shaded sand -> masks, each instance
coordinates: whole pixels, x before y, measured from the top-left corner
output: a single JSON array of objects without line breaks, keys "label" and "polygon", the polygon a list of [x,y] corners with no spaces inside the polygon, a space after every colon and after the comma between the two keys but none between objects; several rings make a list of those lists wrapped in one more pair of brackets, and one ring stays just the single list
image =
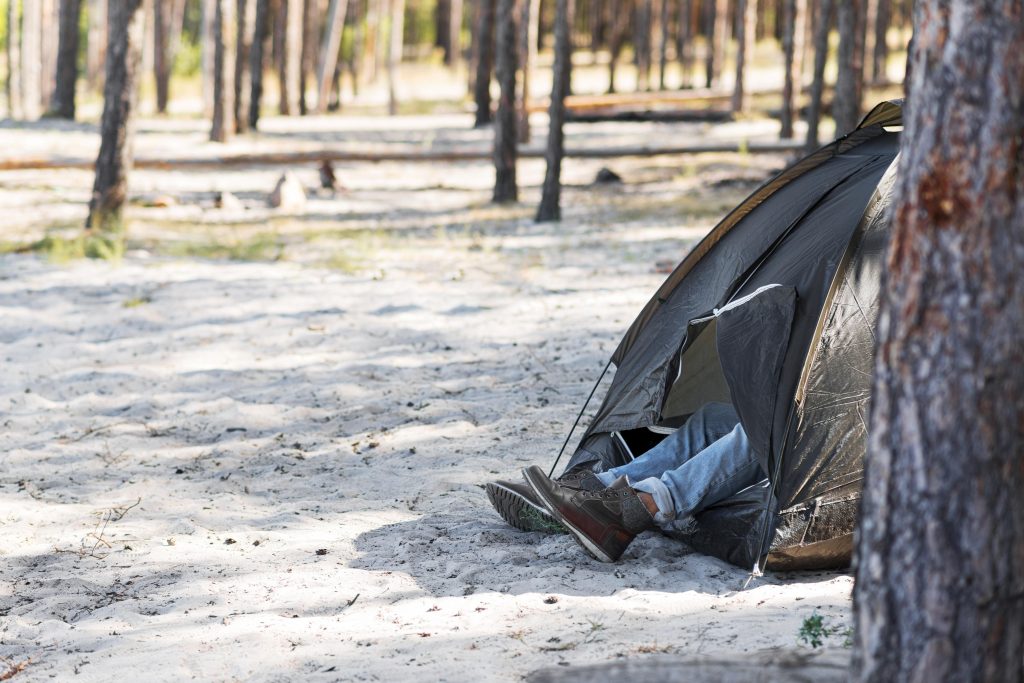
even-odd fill
[{"label": "shaded sand", "polygon": [[[514,681],[544,666],[796,647],[801,620],[817,611],[834,627],[847,623],[852,578],[842,573],[771,575],[740,591],[748,572],[693,553],[686,546],[651,533],[640,537],[616,566],[592,562],[567,537],[519,533],[505,526],[490,508],[481,484],[535,462],[548,464],[620,335],[663,277],[654,264],[678,259],[712,223],[709,217],[671,210],[670,198],[714,205],[742,198],[743,188],[696,196],[700,180],[633,163],[625,175],[653,182],[624,189],[573,188],[565,223],[536,227],[528,218],[533,205],[485,210],[487,190],[468,188],[458,210],[427,202],[364,222],[378,237],[311,236],[295,225],[281,226],[280,261],[241,262],[170,257],[157,248],[156,228],[138,227],[150,242],[136,245],[120,266],[82,260],[59,266],[34,255],[0,256],[0,343],[5,364],[0,390],[0,656],[30,663],[14,680]],[[771,162],[732,161],[723,174],[764,176]],[[367,190],[334,200],[331,212],[375,200]],[[652,208],[614,201],[615,193],[646,197]],[[325,250],[345,263],[324,268]],[[401,168],[377,169],[381,177],[398,178]],[[487,173],[478,166],[460,168],[464,177]],[[433,185],[442,168],[414,181]],[[72,173],[53,182],[80,183]]]}]

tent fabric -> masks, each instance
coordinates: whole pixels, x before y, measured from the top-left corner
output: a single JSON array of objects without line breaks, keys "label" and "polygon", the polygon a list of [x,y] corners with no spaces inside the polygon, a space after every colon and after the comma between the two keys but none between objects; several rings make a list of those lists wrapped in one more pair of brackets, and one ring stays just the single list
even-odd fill
[{"label": "tent fabric", "polygon": [[[696,376],[723,374],[734,405],[769,478],[765,482],[700,514],[686,540],[697,549],[751,567],[765,556],[787,566],[833,566],[846,557],[859,499],[874,328],[898,134],[890,129],[901,125],[902,103],[893,100],[873,108],[857,129],[792,165],[756,191],[727,216],[681,262],[630,326],[612,357],[616,370],[604,399],[568,466],[604,469],[632,459],[620,433],[678,423],[679,411],[695,409],[707,397],[695,392]],[[686,353],[698,336],[715,335],[718,355]],[[696,367],[695,358],[707,358],[712,367]]]}]

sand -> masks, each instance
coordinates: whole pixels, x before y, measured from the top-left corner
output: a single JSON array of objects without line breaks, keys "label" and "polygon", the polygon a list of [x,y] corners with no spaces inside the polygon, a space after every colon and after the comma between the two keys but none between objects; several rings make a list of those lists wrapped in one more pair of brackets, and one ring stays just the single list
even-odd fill
[{"label": "sand", "polygon": [[[330,223],[343,232],[312,236],[293,224],[278,225],[280,260],[239,261],[177,256],[154,247],[159,239],[195,240],[224,229],[203,193],[218,184],[255,188],[243,201],[264,222],[263,198],[279,170],[261,169],[228,177],[138,175],[137,196],[170,188],[182,201],[163,218],[200,217],[210,230],[160,223],[161,214],[140,208],[139,240],[119,265],[98,261],[50,262],[35,253],[0,256],[0,339],[5,371],[0,382],[0,636],[0,670],[29,661],[13,680],[405,681],[515,681],[542,667],[683,654],[730,654],[797,647],[801,621],[817,611],[837,630],[848,625],[852,577],[843,573],[769,574],[741,590],[749,571],[700,555],[656,533],[640,536],[617,565],[595,563],[566,536],[520,533],[506,526],[490,508],[481,484],[532,463],[549,464],[620,335],[663,278],[656,264],[679,259],[714,220],[672,208],[678,198],[708,206],[734,202],[780,161],[727,158],[687,175],[659,160],[616,165],[635,184],[609,190],[584,184],[597,166],[574,165],[565,222],[538,226],[529,220],[542,167],[526,165],[524,204],[501,210],[488,208],[486,164],[412,171],[395,164],[348,169],[349,192],[313,201],[308,226]],[[88,179],[69,171],[38,190],[41,197],[72,198],[88,191]],[[2,188],[10,198],[36,177],[22,174]],[[714,194],[698,190],[739,175],[747,179]],[[11,230],[40,229],[25,209]],[[234,238],[265,230],[265,225],[234,226]],[[81,211],[70,198],[63,212]]]}]

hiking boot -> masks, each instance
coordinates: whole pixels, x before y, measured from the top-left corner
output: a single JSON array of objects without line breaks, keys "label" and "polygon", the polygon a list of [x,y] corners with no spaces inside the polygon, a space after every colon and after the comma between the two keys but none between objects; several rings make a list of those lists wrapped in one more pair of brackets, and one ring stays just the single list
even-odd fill
[{"label": "hiking boot", "polygon": [[[486,483],[485,489],[491,504],[505,522],[522,531],[536,531],[548,533],[565,533],[565,528],[551,516],[537,498],[527,483],[499,480]],[[599,490],[605,487],[590,470],[583,470],[565,474],[556,480],[566,486],[575,489]]]},{"label": "hiking boot", "polygon": [[605,562],[616,562],[637,534],[656,526],[650,513],[635,491],[629,487],[626,477],[620,477],[610,487],[597,491],[591,491],[563,486],[547,477],[539,467],[533,466],[523,469],[523,475],[538,500],[557,521],[561,523],[585,550],[595,559]]}]

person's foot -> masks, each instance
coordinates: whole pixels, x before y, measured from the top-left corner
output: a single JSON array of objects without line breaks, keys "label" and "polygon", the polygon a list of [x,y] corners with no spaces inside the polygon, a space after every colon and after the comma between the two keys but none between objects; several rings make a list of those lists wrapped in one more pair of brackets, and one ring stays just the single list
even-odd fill
[{"label": "person's foot", "polygon": [[638,533],[655,527],[652,515],[634,490],[629,487],[625,477],[621,477],[609,487],[599,491],[590,491],[563,486],[547,477],[539,467],[531,466],[523,470],[523,475],[538,500],[552,517],[563,525],[581,546],[595,559],[606,562],[616,562]]},{"label": "person's foot", "polygon": [[[529,485],[523,482],[513,482],[502,480],[486,483],[485,489],[492,505],[505,522],[518,529],[529,532],[536,531],[550,533],[565,533],[565,529],[544,507],[537,498]],[[605,487],[592,472],[585,470],[566,474],[556,480],[566,486],[576,489],[599,490]]]}]

